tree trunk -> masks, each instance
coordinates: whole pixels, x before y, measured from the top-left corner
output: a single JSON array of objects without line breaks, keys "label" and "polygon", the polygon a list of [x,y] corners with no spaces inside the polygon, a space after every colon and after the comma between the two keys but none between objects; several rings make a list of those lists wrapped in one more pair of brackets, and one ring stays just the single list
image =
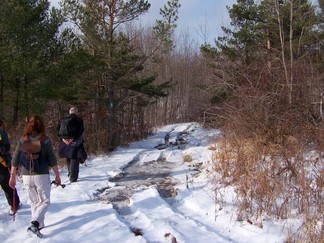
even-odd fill
[{"label": "tree trunk", "polygon": [[287,91],[288,89],[287,96],[289,105],[291,105],[292,99],[292,95],[291,91],[292,89],[291,85],[291,81],[289,78],[289,76],[286,61],[285,49],[284,32],[282,24],[280,12],[280,8],[279,1],[277,0],[275,2],[276,6],[276,10],[278,23],[278,27],[280,40],[281,48],[281,54],[282,62],[284,70],[286,85]]},{"label": "tree trunk", "polygon": [[117,116],[115,107],[116,107],[115,101],[114,86],[114,81],[109,78],[108,85],[108,93],[109,91],[108,98],[108,104],[109,118],[108,116],[109,121],[109,125],[108,144],[108,148],[111,152],[115,148],[117,139],[116,138],[117,134],[116,133],[116,116]]},{"label": "tree trunk", "polygon": [[19,109],[19,105],[20,89],[20,82],[19,78],[16,78],[15,86],[16,90],[15,105],[14,104],[13,119],[13,124],[16,124],[18,120]]},{"label": "tree trunk", "polygon": [[24,75],[24,99],[25,113],[25,117],[27,117],[28,119],[29,115],[29,101],[28,86],[28,80],[27,75]]},{"label": "tree trunk", "polygon": [[2,114],[3,112],[4,106],[3,102],[4,102],[3,96],[4,88],[4,80],[3,76],[0,76],[0,99],[1,107],[0,107]]}]

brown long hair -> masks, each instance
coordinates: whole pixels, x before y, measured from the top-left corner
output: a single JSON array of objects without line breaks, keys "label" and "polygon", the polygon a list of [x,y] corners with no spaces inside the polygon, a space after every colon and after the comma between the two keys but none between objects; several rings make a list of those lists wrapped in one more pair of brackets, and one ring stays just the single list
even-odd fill
[{"label": "brown long hair", "polygon": [[34,136],[40,134],[42,138],[44,135],[45,137],[45,126],[43,120],[40,116],[36,115],[31,117],[30,117],[29,121],[25,127],[23,131],[23,136]]}]

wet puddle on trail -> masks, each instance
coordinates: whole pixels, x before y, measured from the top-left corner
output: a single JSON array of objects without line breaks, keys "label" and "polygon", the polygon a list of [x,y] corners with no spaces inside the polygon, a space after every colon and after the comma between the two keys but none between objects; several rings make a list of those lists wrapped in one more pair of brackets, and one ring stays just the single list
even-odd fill
[{"label": "wet puddle on trail", "polygon": [[162,198],[169,198],[176,195],[176,191],[174,187],[177,183],[176,179],[171,176],[172,171],[174,167],[174,163],[168,162],[164,160],[159,160],[157,161],[153,161],[147,162],[143,164],[134,164],[128,167],[121,173],[114,177],[109,179],[110,182],[116,183],[114,187],[110,187],[104,188],[97,190],[94,195],[99,199],[104,201],[108,201],[112,203],[115,209],[120,210],[128,206],[130,197],[134,190],[141,188],[149,187],[153,185],[156,185],[158,191]]}]

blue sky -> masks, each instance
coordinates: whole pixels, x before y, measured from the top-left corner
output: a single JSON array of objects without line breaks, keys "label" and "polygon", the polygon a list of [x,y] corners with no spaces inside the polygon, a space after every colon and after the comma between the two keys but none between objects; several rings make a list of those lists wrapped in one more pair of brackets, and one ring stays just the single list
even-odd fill
[{"label": "blue sky", "polygon": [[[232,6],[232,4],[236,3],[236,0],[180,0],[181,7],[179,10],[178,29],[178,33],[182,33],[189,34],[189,36],[200,43],[202,43],[206,40],[208,43],[212,42],[214,38],[221,34],[221,26],[228,26],[230,21],[228,15],[227,11],[226,6]],[[154,24],[155,20],[159,18],[159,9],[168,2],[166,0],[148,0],[151,4],[150,11],[143,18],[143,23]]]},{"label": "blue sky", "polygon": [[[232,4],[236,3],[236,0],[180,0],[181,7],[179,10],[179,15],[177,33],[189,35],[191,38],[199,43],[203,43],[205,41],[212,43],[214,38],[222,34],[221,30],[221,26],[229,26],[229,19],[227,10],[225,6],[232,6]],[[148,0],[151,5],[150,11],[141,18],[141,22],[145,25],[146,24],[153,25],[155,22],[155,20],[160,18],[159,13],[160,8],[167,3],[167,0]],[[57,7],[57,2],[61,0],[49,0]]]}]

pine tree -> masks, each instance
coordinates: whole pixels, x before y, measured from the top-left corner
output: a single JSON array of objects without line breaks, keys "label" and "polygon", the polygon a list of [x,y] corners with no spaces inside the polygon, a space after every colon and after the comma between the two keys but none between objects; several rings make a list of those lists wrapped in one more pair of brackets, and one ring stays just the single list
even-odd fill
[{"label": "pine tree", "polygon": [[[101,77],[93,82],[103,88],[96,92],[97,100],[98,104],[105,103],[109,114],[108,125],[109,128],[107,145],[109,149],[113,149],[120,144],[125,123],[124,114],[125,108],[131,104],[142,106],[149,103],[151,99],[156,97],[165,96],[167,90],[170,86],[169,81],[159,85],[154,85],[155,73],[144,77],[141,73],[144,63],[148,60],[148,56],[138,51],[138,47],[132,41],[134,37],[126,34],[125,29],[126,24],[131,22],[149,10],[150,5],[148,1],[140,0],[131,0],[127,1],[119,0],[112,1],[92,0],[85,0],[78,3],[70,0],[64,0],[63,4],[67,17],[77,26],[81,33],[81,37],[86,48],[95,58],[98,64],[96,68]],[[163,29],[161,33],[164,37],[163,41],[172,28]],[[170,16],[169,21],[173,21],[175,17]],[[130,117],[136,114],[128,114]]]},{"label": "pine tree", "polygon": [[[1,74],[2,80],[5,80],[8,85],[3,91],[7,100],[3,102],[9,102],[9,104],[14,104],[13,121],[16,122],[18,118],[18,114],[22,111],[25,116],[29,116],[29,110],[32,106],[34,110],[38,110],[40,103],[37,94],[41,84],[46,78],[46,71],[50,65],[51,59],[51,54],[55,49],[57,41],[57,34],[61,21],[59,14],[55,9],[49,10],[49,2],[46,0],[23,0],[19,1],[9,0],[0,1],[0,21],[1,37],[0,41],[1,68]],[[9,96],[11,92],[14,96]]]}]

